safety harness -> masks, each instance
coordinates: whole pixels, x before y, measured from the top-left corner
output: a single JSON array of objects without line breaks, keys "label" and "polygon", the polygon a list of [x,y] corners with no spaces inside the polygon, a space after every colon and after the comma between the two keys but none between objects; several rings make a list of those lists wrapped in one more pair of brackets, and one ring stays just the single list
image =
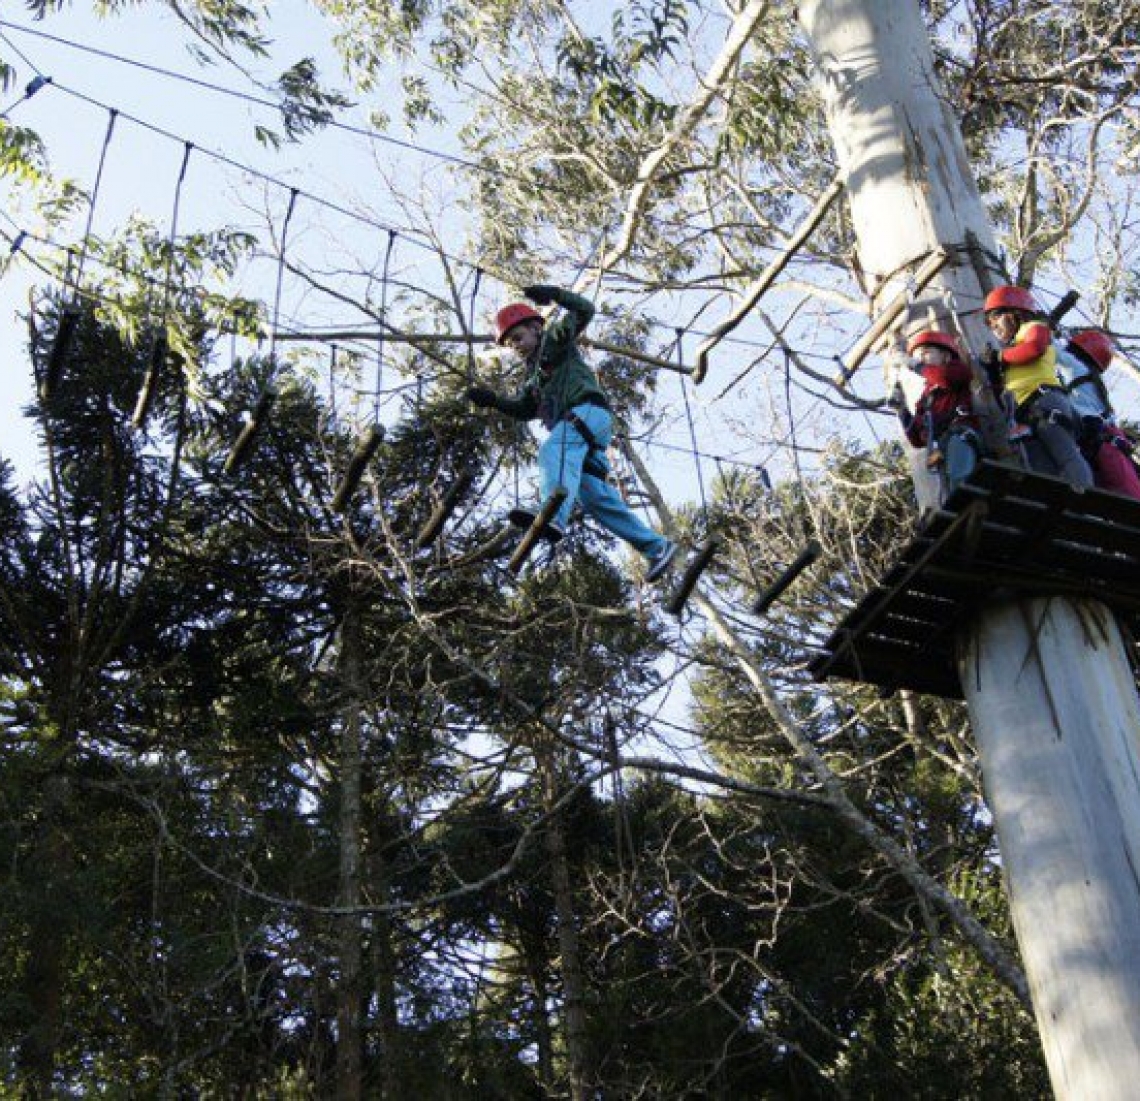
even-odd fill
[{"label": "safety harness", "polygon": [[[587,445],[587,455],[583,465],[583,473],[603,481],[607,479],[609,471],[604,459],[604,449],[598,442],[596,438],[585,422],[571,409],[564,414],[562,419],[572,425]],[[584,398],[579,404],[595,405],[608,410],[609,406],[605,399],[597,395],[591,395]]]},{"label": "safety harness", "polygon": [[1072,418],[1056,410],[1041,412],[1036,409],[1035,402],[1038,395],[1043,392],[1055,392],[1067,395],[1068,391],[1065,387],[1058,385],[1041,385],[1034,391],[1033,395],[1018,407],[1016,413],[1016,419],[1022,423],[1030,426],[1035,429],[1039,424],[1049,424],[1056,425],[1076,435],[1077,427]]}]

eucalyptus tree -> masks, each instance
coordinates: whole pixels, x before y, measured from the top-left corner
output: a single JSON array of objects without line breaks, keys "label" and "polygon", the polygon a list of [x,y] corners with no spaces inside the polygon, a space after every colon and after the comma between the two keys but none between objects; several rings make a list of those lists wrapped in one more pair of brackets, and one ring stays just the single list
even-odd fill
[{"label": "eucalyptus tree", "polygon": [[[719,23],[710,9],[670,4],[630,7],[611,19],[574,23],[565,10],[518,4],[440,9],[425,3],[400,14],[341,3],[335,9],[378,32],[352,58],[369,74],[392,47],[483,94],[469,125],[471,148],[486,156],[480,189],[486,204],[486,241],[513,270],[528,272],[565,255],[571,239],[616,293],[629,288],[672,291],[680,316],[698,317],[720,284],[757,287],[765,277],[766,260],[787,241],[786,217],[773,216],[775,194],[792,209],[799,194],[818,195],[841,169],[851,203],[827,219],[769,293],[773,309],[757,314],[791,363],[822,334],[848,343],[855,338],[853,315],[865,292],[880,298],[930,248],[922,204],[889,207],[866,202],[867,183],[891,174],[865,157],[876,116],[847,114],[856,68],[839,68],[832,52],[817,65],[789,7],[744,3]],[[1018,277],[1034,275],[1046,289],[1079,274],[1084,285],[1110,291],[1092,304],[1099,319],[1126,318],[1130,302],[1119,286],[1136,241],[1126,228],[1110,252],[1088,255],[1082,230],[1126,222],[1129,182],[1104,187],[1104,165],[1129,162],[1135,101],[1131,38],[1109,6],[1039,4],[1024,8],[939,6],[930,12],[933,30],[951,35],[938,44],[954,93],[963,96],[965,134]],[[953,134],[932,132],[916,146],[930,153],[929,180],[966,179]],[[817,20],[811,5],[804,19],[821,45],[820,28],[855,23],[862,9],[854,4]],[[948,278],[956,292],[945,306],[978,338],[964,281]],[[767,116],[732,148],[751,96],[768,108]],[[800,355],[798,373],[846,394],[854,361],[834,380],[805,372]],[[986,216],[971,188],[959,223],[980,226]],[[973,919],[958,911],[984,954],[994,949]],[[888,830],[874,833],[883,853],[904,856]],[[806,736],[796,738],[805,758],[822,763]],[[982,246],[999,275],[1005,274],[986,234]],[[868,820],[847,803],[851,824],[863,830]],[[852,308],[846,325],[831,305],[843,300]],[[739,638],[721,630],[728,647],[745,657]],[[902,199],[913,182],[899,170],[897,193]],[[841,157],[837,164],[827,132],[831,121]],[[1024,981],[1007,968],[1008,978],[1026,999]],[[828,95],[818,96],[817,74],[822,70]],[[748,68],[749,49],[765,60]],[[935,890],[943,905],[955,910],[952,899]],[[786,720],[795,717],[768,695]],[[838,118],[856,122],[840,132]]]}]

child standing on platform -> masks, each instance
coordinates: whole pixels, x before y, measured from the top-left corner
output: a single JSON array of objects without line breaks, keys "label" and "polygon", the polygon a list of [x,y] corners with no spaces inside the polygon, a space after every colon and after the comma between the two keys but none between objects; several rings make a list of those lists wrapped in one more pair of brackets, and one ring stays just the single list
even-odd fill
[{"label": "child standing on platform", "polygon": [[1140,477],[1131,457],[1134,445],[1117,425],[1103,376],[1114,356],[1112,342],[1104,332],[1096,329],[1083,329],[1072,334],[1064,349],[1058,349],[1057,372],[1059,381],[1065,388],[1080,425],[1082,450],[1093,471],[1096,486],[1140,500]]},{"label": "child standing on platform", "polygon": [[1056,475],[1079,487],[1093,486],[1093,474],[1078,445],[1079,429],[1068,396],[1058,382],[1056,370],[1057,356],[1048,322],[1041,314],[1030,292],[1021,287],[1007,285],[997,287],[988,294],[983,305],[986,324],[1001,344],[1000,350],[991,349],[981,359],[995,385],[1002,384],[1010,396],[1013,408],[1014,438],[1024,446],[1029,468],[1042,473]]},{"label": "child standing on platform", "polygon": [[923,389],[912,411],[900,407],[899,416],[903,430],[913,447],[927,449],[926,466],[941,478],[943,501],[974,470],[982,454],[982,445],[971,393],[972,369],[964,359],[957,341],[952,335],[934,330],[923,330],[909,339],[906,352],[914,358],[913,369],[923,377]]}]

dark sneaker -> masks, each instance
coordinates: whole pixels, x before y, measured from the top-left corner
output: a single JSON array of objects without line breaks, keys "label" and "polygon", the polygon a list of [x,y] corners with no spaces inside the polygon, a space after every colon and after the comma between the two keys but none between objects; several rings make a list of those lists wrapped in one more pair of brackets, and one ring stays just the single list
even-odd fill
[{"label": "dark sneaker", "polygon": [[646,583],[653,583],[659,580],[666,572],[674,559],[677,549],[676,543],[669,543],[666,548],[651,560],[645,577]]},{"label": "dark sneaker", "polygon": [[[537,518],[538,514],[535,510],[524,507],[515,507],[508,512],[508,518],[511,524],[524,530],[531,528]],[[553,544],[560,542],[564,536],[564,531],[561,526],[553,522],[547,522],[541,535]]]}]

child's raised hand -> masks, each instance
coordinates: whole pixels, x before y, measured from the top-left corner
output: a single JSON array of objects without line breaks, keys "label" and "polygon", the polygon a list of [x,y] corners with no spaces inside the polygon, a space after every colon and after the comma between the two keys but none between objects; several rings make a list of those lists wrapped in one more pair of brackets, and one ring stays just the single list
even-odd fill
[{"label": "child's raised hand", "polygon": [[539,305],[546,305],[553,302],[557,293],[558,288],[551,285],[541,284],[536,284],[523,287],[522,292],[524,296]]}]

